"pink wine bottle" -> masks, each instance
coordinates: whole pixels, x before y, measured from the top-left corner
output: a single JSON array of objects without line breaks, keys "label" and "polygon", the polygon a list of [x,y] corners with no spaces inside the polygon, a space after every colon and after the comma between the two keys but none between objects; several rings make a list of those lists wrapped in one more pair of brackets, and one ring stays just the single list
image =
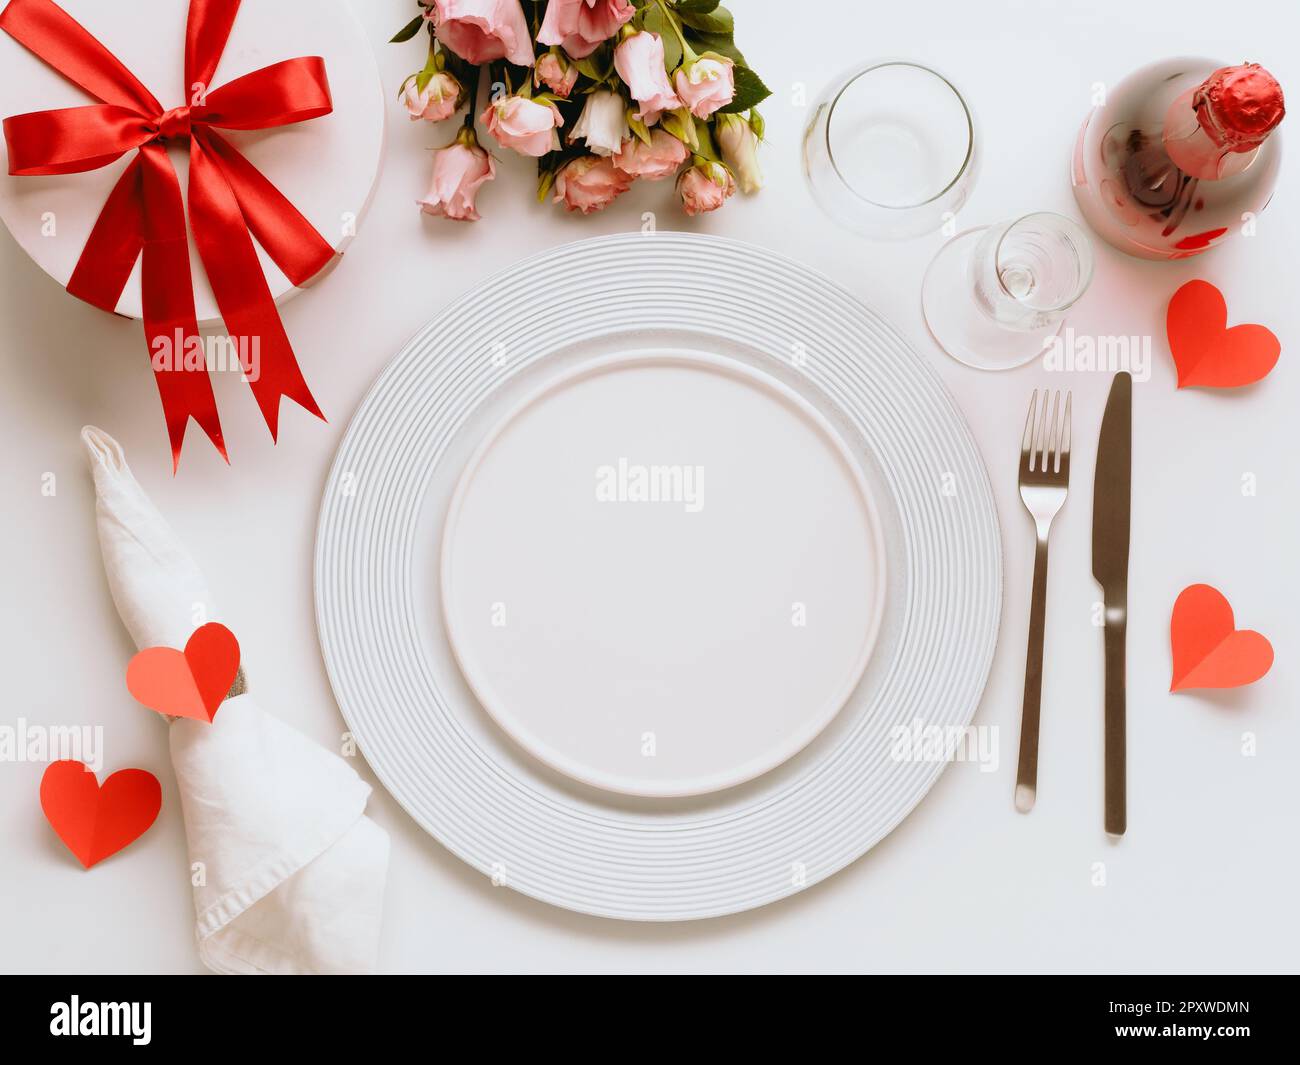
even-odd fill
[{"label": "pink wine bottle", "polygon": [[1093,229],[1113,246],[1131,255],[1154,260],[1182,259],[1202,252],[1238,230],[1251,232],[1256,215],[1266,206],[1276,183],[1281,153],[1280,135],[1275,131],[1285,112],[1281,86],[1258,64],[1224,66],[1211,60],[1182,58],[1155,63],[1122,80],[1087,118],[1076,142],[1071,178],[1079,207]]}]

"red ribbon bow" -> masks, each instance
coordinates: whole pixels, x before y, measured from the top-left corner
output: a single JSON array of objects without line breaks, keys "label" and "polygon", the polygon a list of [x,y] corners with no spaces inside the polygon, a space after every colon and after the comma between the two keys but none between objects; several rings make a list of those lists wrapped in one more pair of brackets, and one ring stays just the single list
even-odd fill
[{"label": "red ribbon bow", "polygon": [[238,10],[240,0],[190,0],[184,63],[190,103],[167,110],[104,46],[52,0],[12,0],[0,15],[0,28],[101,103],[14,116],[3,121],[11,175],[69,174],[97,169],[137,149],[99,214],[66,290],[100,308],[113,312],[138,257],[142,255],[142,295],[144,323],[176,468],[188,419],[192,416],[224,457],[228,457],[204,360],[184,357],[199,347],[186,227],[186,201],[164,144],[188,139],[190,156],[188,188],[189,223],[226,328],[233,336],[258,338],[262,354],[257,374],[243,368],[274,440],[282,395],[323,418],[297,363],[260,265],[253,236],[295,286],[305,284],[334,257],[334,250],[298,210],[214,128],[252,130],[291,124],[330,113],[332,106],[323,58],[299,56],[258,70],[208,90]]}]

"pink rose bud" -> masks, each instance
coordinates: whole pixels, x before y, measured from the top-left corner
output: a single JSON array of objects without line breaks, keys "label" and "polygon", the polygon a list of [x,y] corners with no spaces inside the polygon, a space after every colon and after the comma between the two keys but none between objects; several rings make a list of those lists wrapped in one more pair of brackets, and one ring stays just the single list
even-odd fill
[{"label": "pink rose bud", "polygon": [[755,192],[762,187],[763,181],[757,158],[758,139],[749,121],[736,114],[722,114],[716,118],[716,136],[723,160],[733,173],[741,191],[747,194]]},{"label": "pink rose bud", "polygon": [[481,117],[489,133],[503,146],[525,155],[539,157],[559,147],[557,128],[563,124],[563,118],[554,104],[515,95],[504,97],[488,105]]},{"label": "pink rose bud", "polygon": [[731,102],[735,94],[733,60],[713,53],[706,53],[696,59],[685,64],[676,71],[674,83],[678,97],[695,117],[705,118]]},{"label": "pink rose bud", "polygon": [[518,66],[531,66],[533,61],[533,45],[526,19],[519,0],[433,0],[433,7],[428,16],[434,23],[436,37],[444,45],[467,62],[478,65],[503,58]]},{"label": "pink rose bud", "polygon": [[641,106],[636,116],[648,126],[655,124],[663,111],[681,107],[681,102],[673,91],[666,72],[663,42],[658,34],[651,32],[639,32],[626,37],[615,49],[615,67],[619,76],[627,85],[632,96]]},{"label": "pink rose bud", "polygon": [[705,161],[684,171],[678,179],[676,187],[686,214],[693,216],[718,209],[735,191],[735,181],[729,170],[723,164]]},{"label": "pink rose bud", "polygon": [[407,82],[403,96],[404,103],[412,121],[423,119],[432,122],[442,121],[452,116],[458,108],[462,93],[462,87],[455,77],[443,70],[433,75],[422,91],[418,86],[418,75]]},{"label": "pink rose bud", "polygon": [[456,140],[450,145],[435,152],[432,178],[429,191],[418,203],[424,213],[456,220],[479,220],[475,205],[475,196],[480,186],[495,177],[495,163],[485,150],[478,145],[472,130],[462,129]]},{"label": "pink rose bud", "polygon": [[589,94],[581,114],[575,123],[569,136],[570,143],[584,140],[589,150],[599,156],[610,156],[619,150],[623,142],[630,134],[623,97],[614,92],[602,90]]},{"label": "pink rose bud", "polygon": [[579,72],[575,66],[567,62],[560,53],[553,49],[538,58],[534,71],[535,85],[545,85],[549,91],[562,98],[567,98],[577,80]]},{"label": "pink rose bud", "polygon": [[689,153],[685,144],[661,128],[651,130],[649,144],[635,137],[625,141],[620,150],[613,158],[615,166],[629,176],[646,180],[658,180],[672,176],[686,159]]},{"label": "pink rose bud", "polygon": [[594,52],[599,45],[614,35],[635,13],[635,7],[627,0],[547,0],[545,15],[537,37],[539,43],[562,47],[573,59],[582,59]]},{"label": "pink rose bud", "polygon": [[633,178],[615,167],[611,159],[592,155],[579,157],[568,162],[558,172],[555,179],[553,202],[563,203],[567,210],[586,214],[603,209],[632,185]]}]

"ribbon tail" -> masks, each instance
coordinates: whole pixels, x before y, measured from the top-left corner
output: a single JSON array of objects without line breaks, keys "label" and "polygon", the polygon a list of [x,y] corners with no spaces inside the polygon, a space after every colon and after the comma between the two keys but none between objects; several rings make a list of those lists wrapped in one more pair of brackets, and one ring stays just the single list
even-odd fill
[{"label": "ribbon tail", "polygon": [[228,331],[239,346],[245,375],[274,441],[278,436],[278,422],[281,397],[289,398],[317,417],[325,420],[302,374],[269,289],[248,226],[235,195],[222,170],[205,145],[205,136],[197,131],[191,140],[189,191],[190,220],[195,242]]},{"label": "ribbon tail", "polygon": [[141,186],[145,205],[142,274],[144,324],[172,451],[174,473],[178,467],[186,428],[191,417],[195,420],[225,460],[229,462],[195,314],[183,196],[177,176],[164,147],[154,142],[140,149]]},{"label": "ribbon tail", "polygon": [[249,230],[294,285],[303,287],[339,254],[301,213],[288,198],[232,145],[213,129],[205,129],[201,135],[205,145],[221,171],[234,195]]}]

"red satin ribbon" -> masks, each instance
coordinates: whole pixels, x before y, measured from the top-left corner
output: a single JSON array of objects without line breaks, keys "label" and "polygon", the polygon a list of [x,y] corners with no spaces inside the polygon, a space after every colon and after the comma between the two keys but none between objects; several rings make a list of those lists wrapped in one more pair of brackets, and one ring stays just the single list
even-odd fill
[{"label": "red satin ribbon", "polygon": [[297,209],[214,128],[252,130],[295,123],[330,113],[332,105],[322,58],[297,57],[255,71],[209,90],[241,0],[190,0],[185,45],[186,105],[168,110],[104,46],[52,0],[12,0],[0,15],[0,28],[101,103],[18,115],[3,120],[11,175],[65,174],[94,170],[137,150],[102,208],[66,289],[103,310],[114,311],[137,258],[141,256],[144,323],[176,468],[189,418],[194,418],[223,456],[227,455],[210,381],[201,357],[185,368],[187,350],[201,351],[193,298],[184,196],[164,143],[188,139],[190,156],[188,188],[189,225],[228,333],[260,340],[260,373],[249,384],[274,440],[282,395],[323,418],[297,363],[258,260],[253,236],[294,285],[304,284],[333,258],[335,251]]}]

